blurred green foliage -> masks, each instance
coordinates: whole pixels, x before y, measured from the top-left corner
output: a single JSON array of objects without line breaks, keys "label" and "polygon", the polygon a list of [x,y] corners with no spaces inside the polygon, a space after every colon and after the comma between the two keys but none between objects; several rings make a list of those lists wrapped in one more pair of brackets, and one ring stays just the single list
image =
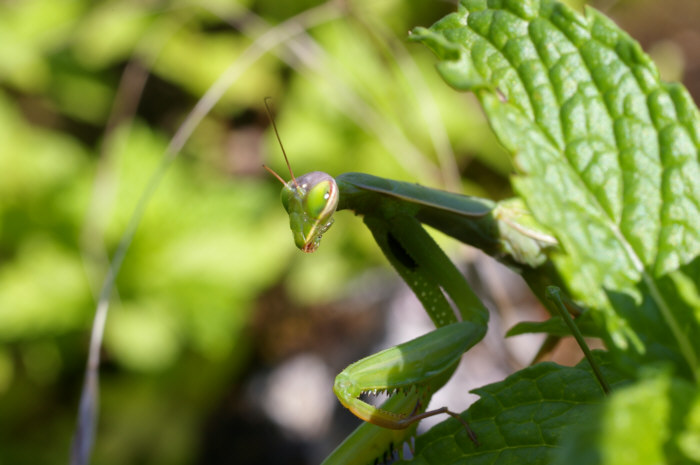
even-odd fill
[{"label": "blurred green foliage", "polygon": [[[252,349],[248,329],[259,295],[281,284],[299,305],[331,300],[343,292],[343,285],[370,263],[381,263],[366,231],[348,215],[341,215],[313,261],[294,250],[278,196],[280,185],[259,167],[266,162],[285,177],[287,171],[264,112],[263,97],[272,96],[279,129],[296,174],[322,169],[332,174],[357,171],[497,198],[507,197],[509,164],[471,96],[450,91],[433,70],[434,57],[423,46],[406,44],[406,31],[417,25],[428,25],[454,8],[449,3],[360,0],[325,4],[314,16],[299,18],[300,32],[243,67],[249,48],[264,45],[258,38],[292,16],[321,3],[313,1],[148,1],[27,0],[0,3],[0,463],[66,463],[74,425],[95,301],[111,257],[139,198],[173,134],[197,101],[231,64],[240,63],[242,72],[193,135],[152,198],[118,278],[105,338],[100,427],[94,463],[192,463],[198,457],[203,423],[220,398],[235,385]],[[304,33],[305,21],[316,22]]]}]

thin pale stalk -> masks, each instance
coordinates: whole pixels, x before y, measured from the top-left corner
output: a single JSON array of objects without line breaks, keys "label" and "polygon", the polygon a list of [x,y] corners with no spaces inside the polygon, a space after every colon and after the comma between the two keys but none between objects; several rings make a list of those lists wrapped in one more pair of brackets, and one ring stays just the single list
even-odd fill
[{"label": "thin pale stalk", "polygon": [[561,292],[559,288],[554,286],[547,287],[547,298],[554,303],[555,307],[560,315],[564,320],[582,350],[603,390],[606,395],[610,393],[610,388],[584,339],[582,334],[569,314],[567,309],[562,300]]},{"label": "thin pale stalk", "polygon": [[159,164],[141,195],[118,246],[104,281],[97,304],[92,329],[85,379],[81,395],[77,427],[71,450],[71,465],[85,465],[89,463],[94,440],[98,415],[100,349],[103,338],[110,300],[115,280],[151,197],[158,187],[168,168],[198,125],[225,93],[250,66],[271,49],[314,25],[334,19],[338,16],[338,10],[328,3],[305,11],[275,26],[262,35],[231,64],[197,103],[171,140]]}]

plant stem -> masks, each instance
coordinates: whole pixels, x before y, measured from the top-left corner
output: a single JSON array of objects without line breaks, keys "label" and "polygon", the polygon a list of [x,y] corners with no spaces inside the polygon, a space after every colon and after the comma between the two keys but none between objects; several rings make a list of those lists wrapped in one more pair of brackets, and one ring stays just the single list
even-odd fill
[{"label": "plant stem", "polygon": [[603,375],[596,361],[595,361],[592,353],[585,341],[582,334],[571,317],[562,299],[561,290],[555,286],[549,286],[546,291],[546,295],[549,300],[554,303],[557,310],[569,328],[572,334],[581,348],[603,390],[606,395],[610,393],[610,388]]}]

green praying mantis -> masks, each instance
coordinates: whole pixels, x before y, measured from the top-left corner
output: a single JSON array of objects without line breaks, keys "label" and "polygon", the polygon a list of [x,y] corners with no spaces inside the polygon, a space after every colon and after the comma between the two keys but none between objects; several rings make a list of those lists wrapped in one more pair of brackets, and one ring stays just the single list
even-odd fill
[{"label": "green praying mantis", "polygon": [[[522,205],[512,200],[498,203],[359,173],[346,173],[334,178],[318,170],[295,178],[273,119],[272,123],[292,179],[287,181],[264,165],[284,186],[280,197],[288,216],[296,247],[309,254],[318,248],[322,236],[333,223],[332,215],[338,210],[349,209],[361,215],[383,253],[420,301],[436,327],[434,331],[351,364],[335,379],[334,392],[342,404],[365,422],[334,451],[324,464],[371,463],[395,453],[396,448],[412,436],[419,421],[432,415],[447,414],[462,422],[464,432],[478,447],[478,436],[460,416],[445,407],[426,411],[430,397],[449,380],[463,354],[481,340],[486,334],[489,313],[460,272],[420,223],[426,224],[462,241],[481,249],[511,266],[517,267],[536,294],[544,294],[546,284],[541,278],[544,274],[527,272],[547,265],[546,249],[556,247],[556,240],[535,223]],[[365,393],[385,393],[391,396],[382,406],[375,406],[360,398]]]}]

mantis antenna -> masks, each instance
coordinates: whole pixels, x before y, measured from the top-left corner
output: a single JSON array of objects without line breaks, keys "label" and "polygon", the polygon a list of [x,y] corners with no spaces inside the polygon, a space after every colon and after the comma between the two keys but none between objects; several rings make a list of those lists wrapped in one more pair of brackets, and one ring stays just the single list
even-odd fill
[{"label": "mantis antenna", "polygon": [[[268,101],[272,99],[269,96],[264,98],[264,102],[266,109],[268,115],[272,124],[276,137],[280,146],[286,163],[290,173],[291,178],[296,188],[300,188],[294,175],[289,161],[287,156],[277,129],[275,121],[269,106]],[[285,185],[288,183],[279,175],[273,170],[267,166],[263,164],[263,168],[264,168],[279,180]]]},{"label": "mantis antenna", "polygon": [[339,190],[336,182],[329,174],[318,171],[314,171],[303,175],[297,180],[293,173],[268,103],[269,97],[265,97],[264,102],[291,176],[291,181],[285,182],[280,176],[267,166],[262,166],[283,183],[281,198],[283,206],[290,216],[290,227],[293,233],[296,246],[305,253],[310,253],[316,250],[323,234],[333,223],[332,216],[337,208],[339,196]]}]

